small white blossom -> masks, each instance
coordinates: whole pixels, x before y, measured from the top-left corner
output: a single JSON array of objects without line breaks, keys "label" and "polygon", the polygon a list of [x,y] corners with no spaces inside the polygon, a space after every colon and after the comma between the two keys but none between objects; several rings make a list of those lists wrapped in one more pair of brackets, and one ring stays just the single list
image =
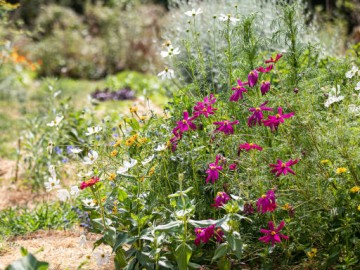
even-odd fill
[{"label": "small white blossom", "polygon": [[89,165],[93,164],[97,159],[98,157],[98,153],[96,151],[92,150],[90,150],[87,157],[84,157],[84,162],[82,163]]},{"label": "small white blossom", "polygon": [[130,161],[124,161],[124,165],[117,170],[118,175],[119,174],[123,174],[129,170],[129,169],[133,167],[137,164],[137,160],[133,159],[130,159]]},{"label": "small white blossom", "polygon": [[162,145],[158,145],[154,150],[158,152],[163,151],[166,149],[166,145],[164,144]]},{"label": "small white blossom", "polygon": [[57,191],[57,195],[59,199],[59,200],[64,202],[70,198],[70,193],[65,189],[61,189]]},{"label": "small white blossom", "polygon": [[181,54],[180,53],[180,52],[179,48],[174,48],[174,47],[170,45],[171,46],[169,46],[167,51],[161,51],[161,53],[160,53],[163,58],[169,57],[170,58],[175,55]]},{"label": "small white blossom", "polygon": [[82,234],[79,239],[79,245],[82,249],[83,248],[86,246],[87,242],[86,235]]},{"label": "small white blossom", "polygon": [[76,154],[77,154],[81,152],[83,150],[77,147],[74,148],[70,149],[70,152]]},{"label": "small white blossom", "polygon": [[191,17],[194,16],[202,14],[204,12],[200,9],[202,8],[198,8],[197,10],[193,9],[190,11],[185,12],[184,14]]},{"label": "small white blossom", "polygon": [[94,173],[91,169],[90,171],[86,172],[81,171],[76,175],[79,177],[84,178],[89,177],[95,174]]},{"label": "small white blossom", "polygon": [[356,86],[355,89],[357,91],[359,91],[360,89],[360,81],[359,81]]},{"label": "small white blossom", "polygon": [[60,180],[55,179],[57,178],[51,178],[51,176],[48,180],[48,182],[44,182],[45,187],[47,192],[49,192],[60,187]]},{"label": "small white blossom", "polygon": [[145,165],[152,161],[154,157],[154,155],[152,155],[150,156],[140,163],[142,163],[142,165]]},{"label": "small white blossom", "polygon": [[94,207],[95,205],[94,201],[92,199],[88,198],[87,198],[83,200],[82,201],[84,205],[84,206],[89,207]]},{"label": "small white blossom", "polygon": [[55,166],[54,165],[50,165],[49,168],[49,172],[51,176],[51,178],[56,179],[57,178],[56,175]]},{"label": "small white blossom", "polygon": [[348,107],[349,112],[357,116],[359,116],[360,114],[360,106],[356,106],[355,104],[350,104]]},{"label": "small white blossom", "polygon": [[325,102],[324,105],[325,107],[329,107],[332,104],[340,101],[344,99],[344,96],[341,96],[340,93],[340,85],[337,85],[337,88],[333,87],[329,93],[329,97],[328,98]]},{"label": "small white blossom", "polygon": [[239,21],[241,20],[231,16],[231,14],[226,15],[222,14],[219,16],[219,20],[225,22],[225,21],[229,21],[234,25]]},{"label": "small white blossom", "polygon": [[126,167],[121,167],[115,172],[118,174],[123,174],[125,173],[130,169]]},{"label": "small white blossom", "polygon": [[346,78],[352,78],[357,72],[359,75],[359,70],[357,66],[353,65],[351,69],[352,70],[350,70],[345,74]]},{"label": "small white blossom", "polygon": [[51,123],[49,123],[46,125],[52,127],[54,126],[58,126],[63,119],[65,117],[61,115],[57,116],[56,116],[55,120],[50,122]]},{"label": "small white blossom", "polygon": [[158,73],[158,75],[162,80],[167,78],[170,79],[175,78],[174,71],[174,70],[166,68],[162,71],[163,72]]},{"label": "small white blossom", "polygon": [[99,251],[95,253],[94,252],[94,256],[96,260],[98,266],[101,266],[105,264],[108,264],[110,259],[110,253],[107,251],[102,250],[100,251]]},{"label": "small white blossom", "polygon": [[71,195],[76,198],[79,194],[80,192],[80,190],[78,186],[72,186],[70,192]]},{"label": "small white blossom", "polygon": [[89,136],[97,133],[101,131],[102,129],[101,127],[97,126],[91,126],[93,127],[88,127],[87,130],[88,132],[85,133],[86,136]]}]

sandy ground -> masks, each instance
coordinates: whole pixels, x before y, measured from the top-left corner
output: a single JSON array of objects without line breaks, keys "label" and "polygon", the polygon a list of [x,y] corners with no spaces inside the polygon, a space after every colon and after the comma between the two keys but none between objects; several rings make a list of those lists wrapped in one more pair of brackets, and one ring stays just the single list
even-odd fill
[{"label": "sandy ground", "polygon": [[86,236],[87,241],[85,245],[81,246],[80,243],[80,236],[84,232],[80,229],[76,229],[71,231],[58,231],[54,230],[46,231],[41,230],[27,235],[11,239],[6,242],[1,244],[0,255],[0,269],[5,269],[6,266],[17,259],[21,258],[20,247],[25,247],[30,253],[35,254],[36,258],[41,261],[47,261],[50,265],[49,270],[76,270],[82,264],[81,269],[92,270],[103,269],[114,269],[113,260],[113,255],[109,259],[109,263],[98,267],[95,253],[103,250],[109,254],[111,254],[111,247],[99,247],[94,251],[92,251],[93,243],[101,237],[98,235],[88,233]]}]

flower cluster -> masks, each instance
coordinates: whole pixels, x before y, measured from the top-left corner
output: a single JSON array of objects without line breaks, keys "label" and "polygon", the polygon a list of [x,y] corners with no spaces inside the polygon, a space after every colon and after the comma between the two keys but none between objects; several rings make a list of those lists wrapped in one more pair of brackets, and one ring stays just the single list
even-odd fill
[{"label": "flower cluster", "polygon": [[225,203],[226,205],[226,202],[230,200],[230,198],[226,192],[218,192],[216,198],[214,200],[215,203],[210,206],[212,206],[216,208],[218,208],[224,205]]},{"label": "flower cluster", "polygon": [[201,242],[205,244],[212,238],[214,238],[217,242],[221,242],[223,240],[223,236],[224,234],[220,227],[215,228],[215,224],[213,224],[208,227],[204,228],[195,228],[196,240],[195,238],[194,244],[197,246],[199,246]]}]

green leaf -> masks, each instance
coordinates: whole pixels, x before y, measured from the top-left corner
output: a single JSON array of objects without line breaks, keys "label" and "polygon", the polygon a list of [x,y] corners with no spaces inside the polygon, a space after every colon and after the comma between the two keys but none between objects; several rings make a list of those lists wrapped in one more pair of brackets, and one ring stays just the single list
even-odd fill
[{"label": "green leaf", "polygon": [[160,226],[155,227],[155,231],[165,231],[163,232],[177,231],[180,227],[181,229],[182,222],[180,221],[174,221],[172,222],[171,222],[167,224],[163,225],[158,225]]},{"label": "green leaf", "polygon": [[[50,265],[46,262],[39,261],[30,253],[26,253],[28,254],[27,255],[7,266],[5,270],[47,270],[49,266]],[[26,249],[22,249],[21,253],[22,252],[26,251],[27,252]]]},{"label": "green leaf", "polygon": [[212,260],[213,261],[214,261],[219,258],[224,256],[227,252],[229,245],[228,243],[224,243],[220,245],[219,245],[215,252],[213,257]]},{"label": "green leaf", "polygon": [[219,270],[231,270],[231,264],[230,259],[229,261],[226,257],[222,257],[220,261],[217,263]]},{"label": "green leaf", "polygon": [[114,247],[113,248],[113,252],[116,252],[117,254],[117,249],[123,245],[123,244],[127,243],[128,237],[128,233],[124,232],[118,232],[117,235]]},{"label": "green leaf", "polygon": [[118,199],[121,203],[122,202],[128,198],[128,194],[127,193],[124,189],[120,188],[118,190]]},{"label": "green leaf", "polygon": [[121,247],[116,253],[114,260],[115,264],[115,268],[116,270],[120,270],[126,266],[127,262],[126,261],[126,257],[125,252]]},{"label": "green leaf", "polygon": [[177,247],[175,251],[175,255],[178,266],[180,270],[187,270],[190,259],[192,252],[192,251],[191,247],[184,242]]},{"label": "green leaf", "polygon": [[231,249],[234,253],[238,259],[241,259],[242,255],[242,251],[243,245],[240,234],[237,232],[233,232],[232,234],[227,236],[227,238],[229,245]]}]

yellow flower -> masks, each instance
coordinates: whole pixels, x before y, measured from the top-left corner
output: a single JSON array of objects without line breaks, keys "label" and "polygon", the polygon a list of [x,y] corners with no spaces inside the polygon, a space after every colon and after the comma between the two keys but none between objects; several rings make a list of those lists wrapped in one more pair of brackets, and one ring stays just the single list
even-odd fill
[{"label": "yellow flower", "polygon": [[140,116],[140,120],[144,121],[145,119],[146,121],[147,117],[146,115],[142,115],[144,116]]},{"label": "yellow flower", "polygon": [[135,140],[131,137],[125,141],[125,145],[128,146],[132,146],[134,144]]},{"label": "yellow flower", "polygon": [[111,156],[114,157],[118,154],[118,151],[116,149],[111,152]]},{"label": "yellow flower", "polygon": [[359,186],[355,186],[349,190],[351,191],[349,192],[354,193],[358,193],[360,191],[360,187]]},{"label": "yellow flower", "polygon": [[110,174],[108,179],[111,181],[112,181],[116,178],[116,174],[114,173],[112,173]]},{"label": "yellow flower", "polygon": [[323,160],[319,161],[322,163],[320,164],[325,164],[330,163],[330,160],[325,159],[327,160]]},{"label": "yellow flower", "polygon": [[145,178],[143,175],[140,179],[140,182],[143,182]]},{"label": "yellow flower", "polygon": [[151,176],[155,171],[155,167],[153,167],[149,170],[149,174],[147,175]]},{"label": "yellow flower", "polygon": [[113,214],[117,214],[118,213],[118,209],[116,205],[114,205],[112,211]]},{"label": "yellow flower", "polygon": [[336,169],[336,174],[341,174],[346,172],[348,170],[344,167],[341,167]]},{"label": "yellow flower", "polygon": [[105,202],[107,198],[105,197],[104,197],[100,199],[102,200],[100,201]]},{"label": "yellow flower", "polygon": [[316,256],[317,252],[317,249],[316,248],[312,248],[311,251],[307,252],[307,256],[311,259]]},{"label": "yellow flower", "polygon": [[360,211],[360,205],[358,205],[357,210]]},{"label": "yellow flower", "polygon": [[139,109],[135,106],[131,107],[130,107],[129,111],[130,109],[130,113],[136,113],[138,110]]},{"label": "yellow flower", "polygon": [[291,207],[292,206],[288,203],[286,203],[283,207],[282,205],[282,209],[285,210],[289,210]]},{"label": "yellow flower", "polygon": [[118,139],[114,145],[113,146],[113,147],[117,147],[120,146],[122,141],[120,140],[122,139]]}]

